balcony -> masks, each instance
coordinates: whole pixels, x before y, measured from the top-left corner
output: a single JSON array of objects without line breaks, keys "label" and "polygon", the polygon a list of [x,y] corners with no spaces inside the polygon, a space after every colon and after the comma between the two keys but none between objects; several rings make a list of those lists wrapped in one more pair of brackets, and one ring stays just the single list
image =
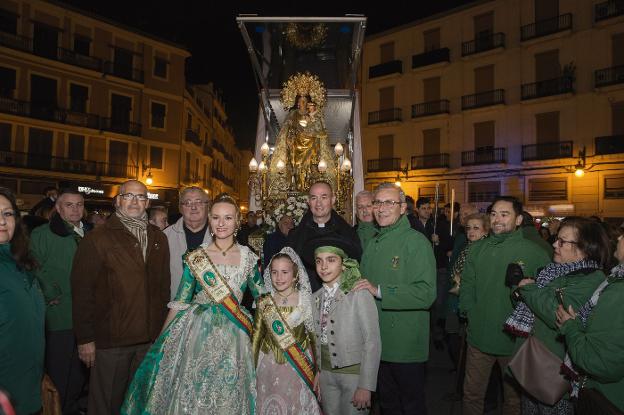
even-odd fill
[{"label": "balcony", "polygon": [[602,155],[624,153],[624,135],[614,135],[610,136],[595,137],[595,155]]},{"label": "balcony", "polygon": [[68,173],[125,178],[137,178],[138,166],[114,164],[85,160],[77,160],[47,155],[15,152],[0,151],[0,166],[32,169]]},{"label": "balcony", "polygon": [[384,63],[369,67],[369,79],[373,79],[379,77],[387,75],[396,74],[394,73],[403,74],[402,65],[402,60],[393,60]]},{"label": "balcony", "polygon": [[100,129],[99,115],[75,112],[49,105],[38,104],[5,97],[0,97],[0,113],[10,114],[66,124],[95,129]]},{"label": "balcony", "polygon": [[619,84],[624,83],[624,66],[620,65],[595,71],[595,86],[596,88]]},{"label": "balcony", "polygon": [[377,172],[396,171],[400,170],[401,166],[401,158],[388,158],[386,159],[372,159],[367,161],[367,172],[371,173],[372,172]]},{"label": "balcony", "polygon": [[505,93],[504,89],[498,89],[479,93],[475,94],[462,96],[462,109],[465,110],[473,109],[495,105],[501,104],[505,104]]},{"label": "balcony", "polygon": [[413,156],[411,159],[411,169],[421,169],[444,168],[449,168],[449,153],[443,153],[441,154],[437,154],[417,156]]},{"label": "balcony", "polygon": [[572,14],[568,13],[552,18],[543,20],[527,25],[521,27],[521,41],[525,41],[572,29],[573,21]]},{"label": "balcony", "polygon": [[595,22],[597,22],[605,20],[619,16],[624,15],[624,0],[612,0],[597,4],[596,3],[594,10],[594,16]]},{"label": "balcony", "polygon": [[440,114],[446,113],[446,114],[450,113],[450,104],[448,100],[441,100],[437,101],[431,101],[412,105],[412,118],[424,117],[425,116]]},{"label": "balcony", "polygon": [[378,111],[370,112],[368,114],[368,125],[383,123],[387,122],[402,121],[402,110],[399,108],[392,108]]},{"label": "balcony", "polygon": [[185,137],[186,141],[192,142],[194,144],[201,147],[202,145],[202,141],[199,132],[199,128],[195,130],[187,128],[185,132]]},{"label": "balcony", "polygon": [[573,157],[573,141],[562,141],[560,142],[553,142],[525,145],[522,146],[522,161],[528,161],[543,160],[565,158]]},{"label": "balcony", "polygon": [[62,62],[87,69],[90,69],[95,71],[102,72],[102,61],[98,58],[91,56],[84,55],[77,53],[74,51],[62,48],[58,48],[58,60]]},{"label": "balcony", "polygon": [[462,43],[462,57],[468,56],[479,53],[505,46],[505,33],[496,33],[490,35],[484,36],[480,36],[475,39],[471,41],[465,42]]},{"label": "balcony", "polygon": [[549,96],[575,92],[574,91],[573,82],[574,84],[573,78],[567,76],[546,80],[528,84],[522,84],[521,89],[521,100],[528,100]]},{"label": "balcony", "polygon": [[104,73],[112,75],[128,80],[140,83],[144,83],[144,73],[142,70],[134,68],[133,67],[109,61],[105,61],[104,64]]},{"label": "balcony", "polygon": [[462,152],[462,166],[481,165],[483,164],[506,163],[506,148],[483,147],[472,151],[466,151]]},{"label": "balcony", "polygon": [[141,124],[132,122],[125,120],[110,118],[101,118],[100,129],[117,133],[136,136],[141,136]]},{"label": "balcony", "polygon": [[0,45],[6,47],[13,49],[22,51],[32,53],[33,50],[32,39],[14,34],[0,31]]},{"label": "balcony", "polygon": [[210,145],[206,144],[204,144],[203,147],[203,155],[208,156],[213,156],[213,149]]},{"label": "balcony", "polygon": [[442,62],[450,62],[450,52],[449,48],[442,48],[415,55],[412,56],[412,69],[426,66]]}]

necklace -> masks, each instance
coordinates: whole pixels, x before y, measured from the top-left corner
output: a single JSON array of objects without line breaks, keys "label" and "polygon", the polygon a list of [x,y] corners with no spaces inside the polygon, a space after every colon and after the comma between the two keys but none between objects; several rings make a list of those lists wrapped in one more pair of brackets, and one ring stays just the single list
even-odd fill
[{"label": "necklace", "polygon": [[275,291],[275,292],[278,296],[282,298],[281,303],[281,305],[286,305],[288,302],[288,298],[296,291],[294,290],[289,293],[289,294],[285,296],[280,293],[281,292]]},{"label": "necklace", "polygon": [[218,244],[215,239],[214,244],[221,252],[224,257],[227,255],[227,251],[229,251],[236,243],[236,241],[233,241],[232,243],[227,249],[223,250]]}]

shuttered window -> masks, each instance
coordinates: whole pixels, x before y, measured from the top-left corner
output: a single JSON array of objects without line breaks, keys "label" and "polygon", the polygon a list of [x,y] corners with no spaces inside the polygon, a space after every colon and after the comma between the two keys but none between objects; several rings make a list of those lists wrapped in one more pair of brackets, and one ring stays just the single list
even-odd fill
[{"label": "shuttered window", "polygon": [[529,201],[559,201],[568,199],[567,184],[568,182],[566,178],[552,178],[529,179],[529,195],[528,197]]}]

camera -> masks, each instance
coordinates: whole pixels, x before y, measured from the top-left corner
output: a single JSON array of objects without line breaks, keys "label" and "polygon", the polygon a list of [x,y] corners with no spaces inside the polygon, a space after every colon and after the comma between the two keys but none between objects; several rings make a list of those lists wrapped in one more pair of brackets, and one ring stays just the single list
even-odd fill
[{"label": "camera", "polygon": [[516,263],[510,263],[507,267],[505,281],[505,285],[510,288],[518,285],[521,280],[524,279],[524,274],[522,269],[520,265]]}]

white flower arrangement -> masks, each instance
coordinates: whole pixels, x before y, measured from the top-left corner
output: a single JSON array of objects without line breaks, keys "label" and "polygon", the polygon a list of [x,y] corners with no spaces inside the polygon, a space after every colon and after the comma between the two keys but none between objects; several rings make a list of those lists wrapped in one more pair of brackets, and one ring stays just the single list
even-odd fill
[{"label": "white flower arrangement", "polygon": [[285,201],[279,204],[266,218],[266,223],[273,229],[277,228],[277,224],[283,215],[287,215],[292,217],[296,226],[301,220],[308,208],[308,204],[307,203],[308,199],[307,195],[303,194],[301,195],[288,197]]}]

